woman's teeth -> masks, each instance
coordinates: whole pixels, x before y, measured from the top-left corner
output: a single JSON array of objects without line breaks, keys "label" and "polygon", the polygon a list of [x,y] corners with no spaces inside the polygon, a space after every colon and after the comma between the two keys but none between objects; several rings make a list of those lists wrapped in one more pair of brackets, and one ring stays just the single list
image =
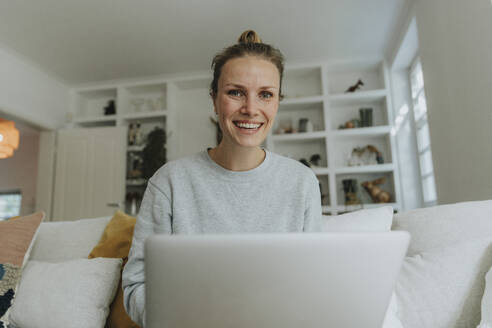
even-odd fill
[{"label": "woman's teeth", "polygon": [[252,129],[256,129],[260,127],[262,125],[260,124],[256,124],[240,123],[234,122],[235,125],[241,128]]}]

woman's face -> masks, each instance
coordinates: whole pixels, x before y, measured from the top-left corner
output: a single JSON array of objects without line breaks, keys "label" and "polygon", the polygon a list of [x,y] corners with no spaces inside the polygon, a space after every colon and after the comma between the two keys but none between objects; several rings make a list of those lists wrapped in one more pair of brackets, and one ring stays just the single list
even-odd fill
[{"label": "woman's face", "polygon": [[275,65],[267,60],[251,56],[230,59],[223,67],[218,83],[217,95],[214,100],[214,110],[218,114],[220,127],[223,133],[223,142],[243,147],[257,147],[264,141],[273,124],[279,106],[279,88],[280,80],[279,73]]}]

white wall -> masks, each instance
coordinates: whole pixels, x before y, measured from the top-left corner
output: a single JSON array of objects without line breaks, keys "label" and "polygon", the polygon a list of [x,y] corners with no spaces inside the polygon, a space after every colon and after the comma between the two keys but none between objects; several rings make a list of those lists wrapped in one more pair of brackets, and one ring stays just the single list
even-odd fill
[{"label": "white wall", "polygon": [[68,107],[69,93],[68,86],[49,75],[19,55],[0,45],[0,111],[14,116],[35,125],[45,129],[54,129],[62,126],[65,121],[65,117]]},{"label": "white wall", "polygon": [[38,162],[39,140],[39,136],[22,136],[21,134],[19,148],[14,152],[14,156],[9,158],[0,160],[0,191],[21,190],[22,194],[21,215],[31,214],[35,210],[36,196],[36,184],[38,172]]},{"label": "white wall", "polygon": [[428,103],[428,113],[438,200],[439,204],[470,200],[492,199],[492,15],[492,6],[490,0],[421,0],[416,2],[416,14],[422,63],[425,83],[425,90]]},{"label": "white wall", "polygon": [[203,88],[196,89],[179,91],[177,98],[177,124],[178,128],[174,130],[178,135],[178,140],[177,151],[173,154],[178,158],[190,155],[204,150],[208,147],[214,147],[216,144],[216,129],[209,117],[214,117],[213,104],[207,89]]}]

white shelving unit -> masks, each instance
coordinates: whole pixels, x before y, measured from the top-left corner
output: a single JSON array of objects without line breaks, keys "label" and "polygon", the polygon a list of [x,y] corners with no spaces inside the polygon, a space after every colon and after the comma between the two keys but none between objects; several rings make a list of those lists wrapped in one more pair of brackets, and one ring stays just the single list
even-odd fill
[{"label": "white shelving unit", "polygon": [[[321,155],[320,166],[311,168],[319,179],[323,195],[323,214],[337,214],[362,208],[372,208],[386,204],[374,204],[359,183],[385,176],[387,182],[380,187],[392,194],[392,205],[396,210],[400,210],[399,179],[394,148],[395,141],[391,133],[391,103],[388,79],[388,70],[384,61],[369,61],[334,64],[326,62],[292,66],[286,65],[283,87],[285,98],[281,101],[275,123],[264,144],[269,150],[298,160],[304,158],[308,160],[313,153]],[[69,125],[78,127],[125,126],[139,122],[145,136],[157,125],[167,132],[167,159],[172,160],[182,156],[183,148],[190,152],[202,150],[204,143],[214,145],[215,131],[208,118],[214,113],[208,91],[212,73],[198,73],[97,83],[72,89],[71,107],[68,115]],[[354,147],[369,145],[375,145],[383,154],[384,164],[350,167],[346,160]],[[339,125],[353,118],[358,118],[360,107],[373,107],[373,126],[369,127],[338,130]],[[349,178],[358,180],[358,193],[363,204],[359,206],[345,206],[341,180]],[[313,132],[278,134],[279,128],[290,124],[297,129],[300,118],[306,118],[313,123]],[[130,178],[127,182],[127,190],[143,190],[146,182]],[[111,99],[116,103],[116,114],[104,116],[103,109]],[[360,78],[364,83],[361,89],[353,93],[343,93]],[[131,145],[127,150],[129,154],[143,151],[143,145]],[[187,126],[190,121],[205,122],[191,127]]]},{"label": "white shelving unit", "polygon": [[[303,158],[309,161],[312,155],[317,154],[321,156],[320,166],[312,167],[322,186],[322,193],[330,196],[323,199],[323,213],[332,215],[364,208],[373,208],[389,204],[374,204],[369,195],[361,186],[362,182],[382,177],[386,177],[386,182],[380,187],[392,195],[391,206],[398,211],[401,207],[399,191],[399,176],[395,162],[394,140],[391,134],[391,103],[388,78],[388,70],[384,61],[368,61],[337,64],[319,63],[287,68],[284,83],[285,98],[281,102],[275,125],[269,135],[266,144],[270,150],[297,160]],[[348,159],[354,147],[363,147],[369,145],[375,146],[383,155],[384,164],[357,166],[348,166]],[[348,120],[359,117],[359,108],[373,108],[373,126],[347,129],[338,129]],[[358,179],[358,196],[363,204],[345,206],[342,184],[343,179]],[[279,134],[279,128],[292,127],[297,130],[300,118],[308,118],[314,124],[314,131],[283,134]],[[347,88],[356,83],[360,78],[365,84],[354,93],[344,93]]]},{"label": "white shelving unit", "polygon": [[[144,80],[129,83],[117,82],[109,84],[99,83],[71,90],[71,107],[68,117],[71,118],[69,125],[76,127],[126,126],[138,123],[144,136],[148,135],[156,126],[168,131],[168,110],[169,106],[167,92],[169,82],[161,80]],[[130,192],[139,194],[141,199],[146,186],[146,180],[138,177],[127,177],[125,194]],[[133,159],[131,153],[142,153],[145,144],[131,145],[127,145],[127,169]],[[104,115],[104,109],[112,99],[115,103],[116,114]],[[125,209],[128,213],[129,203]]]}]

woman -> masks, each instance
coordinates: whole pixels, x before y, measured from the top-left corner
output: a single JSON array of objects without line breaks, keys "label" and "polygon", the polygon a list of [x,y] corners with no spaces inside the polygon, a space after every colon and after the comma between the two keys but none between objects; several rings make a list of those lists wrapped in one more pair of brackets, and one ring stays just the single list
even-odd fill
[{"label": "woman", "polygon": [[214,72],[210,93],[223,136],[219,145],[188,157],[169,162],[159,169],[149,181],[141,206],[134,232],[132,247],[123,274],[125,308],[134,321],[145,326],[144,289],[144,240],[153,233],[181,234],[279,232],[316,232],[321,230],[321,204],[318,180],[310,169],[296,161],[270,152],[260,147],[272,126],[276,115],[281,97],[281,84],[283,72],[283,55],[276,49],[262,42],[254,31],[246,31],[240,37],[237,44],[227,48],[214,57],[212,65]]}]

